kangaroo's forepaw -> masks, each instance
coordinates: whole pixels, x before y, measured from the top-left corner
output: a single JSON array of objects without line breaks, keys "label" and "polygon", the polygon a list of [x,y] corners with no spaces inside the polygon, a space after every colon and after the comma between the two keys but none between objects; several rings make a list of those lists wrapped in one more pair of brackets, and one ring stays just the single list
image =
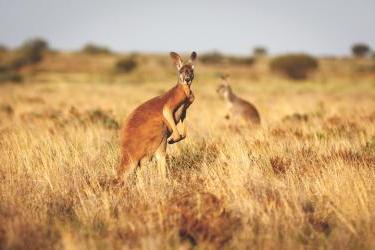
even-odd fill
[{"label": "kangaroo's forepaw", "polygon": [[176,143],[176,140],[175,142],[173,138],[169,138],[167,142],[169,143],[167,144],[172,144]]},{"label": "kangaroo's forepaw", "polygon": [[184,134],[181,134],[181,139],[179,140],[184,140],[186,137],[186,133],[182,133]]},{"label": "kangaroo's forepaw", "polygon": [[179,136],[181,137],[176,140],[173,138],[168,139],[168,144],[173,144],[178,142],[184,139],[186,137]]},{"label": "kangaroo's forepaw", "polygon": [[182,136],[178,133],[173,133],[171,138],[168,139],[168,143],[171,144],[175,143],[181,140],[182,138]]}]

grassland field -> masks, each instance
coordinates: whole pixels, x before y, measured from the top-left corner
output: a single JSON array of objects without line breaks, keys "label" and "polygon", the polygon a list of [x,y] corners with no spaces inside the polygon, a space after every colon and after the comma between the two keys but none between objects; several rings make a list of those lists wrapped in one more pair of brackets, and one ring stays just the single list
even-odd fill
[{"label": "grassland field", "polygon": [[[140,67],[130,74],[116,74],[110,69],[118,56],[89,56],[70,53],[53,53],[36,65],[22,68],[25,79],[22,84],[6,83],[0,85],[0,249],[375,249],[375,75],[355,73],[352,66],[362,63],[349,60],[321,59],[319,71],[308,80],[296,82],[271,74],[264,59],[251,66],[211,65],[197,64],[192,88],[196,98],[187,115],[188,135],[184,141],[168,147],[169,178],[165,179],[159,177],[154,161],[142,166],[137,173],[136,180],[127,182],[121,187],[110,185],[120,156],[119,135],[122,122],[133,109],[144,101],[166,91],[176,83],[176,72],[166,56],[158,55],[139,55]],[[262,125],[255,129],[235,129],[225,118],[225,104],[216,93],[220,73],[229,73],[233,90],[242,97],[252,102],[260,112]]]}]

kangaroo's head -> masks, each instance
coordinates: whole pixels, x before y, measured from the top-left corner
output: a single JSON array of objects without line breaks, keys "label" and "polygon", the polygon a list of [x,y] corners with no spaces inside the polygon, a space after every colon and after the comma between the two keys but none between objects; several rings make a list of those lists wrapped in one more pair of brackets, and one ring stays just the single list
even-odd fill
[{"label": "kangaroo's head", "polygon": [[221,97],[226,100],[230,100],[232,95],[232,91],[230,85],[229,87],[228,78],[230,76],[226,75],[222,75],[224,76],[221,76],[222,82],[218,87],[216,90],[220,97]]},{"label": "kangaroo's head", "polygon": [[170,55],[174,64],[175,64],[178,71],[178,81],[179,83],[186,84],[190,86],[194,78],[194,63],[196,59],[197,55],[197,53],[193,51],[188,61],[185,63],[182,61],[180,55],[175,52],[171,52]]}]

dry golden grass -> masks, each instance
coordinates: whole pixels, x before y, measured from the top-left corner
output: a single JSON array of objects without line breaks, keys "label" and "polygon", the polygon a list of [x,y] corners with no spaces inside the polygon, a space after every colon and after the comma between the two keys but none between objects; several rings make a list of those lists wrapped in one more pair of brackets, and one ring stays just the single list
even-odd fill
[{"label": "dry golden grass", "polygon": [[[160,179],[152,162],[138,171],[136,181],[131,181],[120,187],[111,186],[119,156],[119,138],[117,126],[134,107],[143,101],[168,89],[175,83],[172,70],[159,73],[154,83],[147,77],[143,80],[134,75],[127,78],[115,77],[112,84],[100,84],[106,82],[106,76],[93,79],[91,75],[74,76],[47,71],[39,72],[22,85],[0,85],[0,249],[186,249],[194,247],[198,249],[312,249],[323,248],[375,249],[375,83],[373,78],[367,78],[354,82],[350,79],[313,80],[298,84],[275,78],[251,78],[253,72],[242,69],[201,69],[199,64],[196,68],[197,77],[193,85],[196,101],[188,112],[189,135],[186,140],[168,148],[170,171],[169,179]],[[214,91],[217,85],[216,74],[222,70],[234,72],[233,89],[258,106],[263,124],[258,130],[234,131],[224,118],[224,105]]]}]

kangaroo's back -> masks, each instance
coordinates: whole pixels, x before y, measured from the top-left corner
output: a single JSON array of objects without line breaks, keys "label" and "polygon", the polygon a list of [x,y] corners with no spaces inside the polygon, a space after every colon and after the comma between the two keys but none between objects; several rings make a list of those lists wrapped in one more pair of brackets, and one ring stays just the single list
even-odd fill
[{"label": "kangaroo's back", "polygon": [[223,84],[219,85],[217,89],[218,94],[225,100],[227,104],[228,110],[227,118],[231,117],[235,119],[239,118],[251,124],[256,125],[260,125],[260,116],[258,111],[255,106],[251,103],[236,95],[232,90],[227,80],[227,76],[222,76]]},{"label": "kangaroo's back", "polygon": [[260,117],[259,113],[256,108],[253,104],[241,98],[236,96],[236,98],[234,102],[233,103],[232,110],[233,108],[232,112],[240,116],[245,120],[250,122],[254,124],[260,124]]}]

